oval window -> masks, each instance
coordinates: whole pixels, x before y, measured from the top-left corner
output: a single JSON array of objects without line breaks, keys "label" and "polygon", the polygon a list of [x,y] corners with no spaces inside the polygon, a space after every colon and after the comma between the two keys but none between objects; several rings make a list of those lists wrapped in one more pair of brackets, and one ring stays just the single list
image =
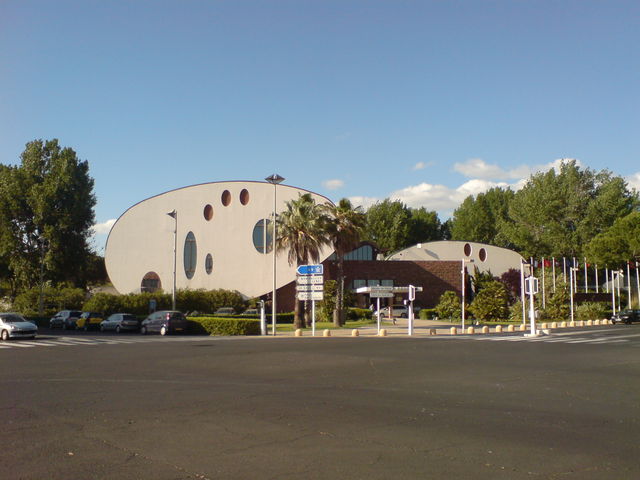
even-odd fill
[{"label": "oval window", "polygon": [[472,252],[472,248],[470,244],[468,243],[467,242],[464,246],[464,252],[465,256],[469,257],[470,256]]},{"label": "oval window", "polygon": [[205,219],[208,221],[209,221],[212,219],[213,215],[213,207],[209,204],[207,204],[204,208],[203,214]]},{"label": "oval window", "polygon": [[252,236],[254,246],[259,253],[268,253],[272,251],[272,236],[273,230],[271,226],[272,222],[268,219],[261,219],[254,225]]},{"label": "oval window", "polygon": [[162,288],[161,282],[160,278],[156,272],[151,271],[145,274],[141,282],[141,292],[148,292],[152,293]]},{"label": "oval window", "polygon": [[195,272],[197,261],[197,246],[195,236],[193,232],[189,232],[185,238],[184,249],[184,254],[183,259],[185,275],[189,280],[193,277]]},{"label": "oval window", "polygon": [[479,251],[479,258],[481,262],[485,262],[486,258],[487,258],[487,254],[485,249],[483,248],[482,247]]},{"label": "oval window", "polygon": [[231,203],[231,194],[228,190],[224,190],[221,196],[221,200],[222,204],[226,207],[227,206]]},{"label": "oval window", "polygon": [[248,204],[249,202],[249,193],[247,189],[243,189],[240,193],[240,201],[243,206]]},{"label": "oval window", "polygon": [[205,269],[207,274],[211,274],[212,273],[213,265],[213,259],[211,254],[207,254],[205,261]]}]

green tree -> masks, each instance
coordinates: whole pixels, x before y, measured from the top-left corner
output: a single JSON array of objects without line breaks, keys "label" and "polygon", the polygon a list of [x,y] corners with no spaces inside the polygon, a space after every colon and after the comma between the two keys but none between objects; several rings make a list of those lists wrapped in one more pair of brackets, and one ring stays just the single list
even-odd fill
[{"label": "green tree", "polygon": [[440,296],[438,305],[435,308],[439,318],[444,319],[461,319],[461,301],[457,294],[453,291],[446,291]]},{"label": "green tree", "polygon": [[482,288],[469,306],[469,311],[473,314],[475,318],[481,321],[494,321],[508,318],[509,314],[509,296],[506,287],[502,282],[495,281],[484,281]]},{"label": "green tree", "polygon": [[366,215],[366,224],[365,228],[364,239],[372,241],[383,251],[389,253],[399,250],[411,245],[410,239],[411,227],[411,214],[409,210],[402,202],[385,199],[384,201],[376,203],[367,210]]},{"label": "green tree", "polygon": [[408,246],[414,245],[420,243],[442,239],[442,225],[435,211],[428,211],[423,207],[418,208],[409,208],[410,218],[409,236],[408,241]]},{"label": "green tree", "polygon": [[45,280],[56,283],[69,282],[84,287],[83,273],[92,259],[89,241],[94,220],[94,207],[96,202],[93,190],[94,181],[89,175],[89,167],[87,161],[80,161],[73,149],[60,147],[56,139],[48,141],[36,140],[27,144],[18,166],[1,166],[0,171],[0,259],[12,278],[12,294],[35,286]]},{"label": "green tree", "polygon": [[469,195],[454,212],[451,222],[451,236],[452,240],[469,241],[489,244],[507,248],[511,248],[511,244],[502,232],[501,225],[508,222],[508,210],[509,204],[514,195],[513,190],[496,187],[474,197]]},{"label": "green tree", "polygon": [[573,161],[563,163],[557,173],[554,169],[531,176],[526,185],[515,194],[509,205],[509,222],[501,225],[502,233],[510,239],[525,257],[583,257],[586,244],[594,237],[612,225],[616,219],[628,215],[638,206],[638,196],[627,189],[626,184],[620,177],[614,177],[608,170],[597,173],[589,169],[582,169]]},{"label": "green tree", "polygon": [[[285,211],[280,214],[277,220],[277,233],[276,246],[278,251],[286,250],[288,254],[288,261],[290,265],[301,265],[319,261],[320,253],[322,247],[329,244],[326,217],[321,206],[317,204],[309,193],[300,195],[298,199],[287,202]],[[294,321],[296,328],[303,328],[303,319],[300,313],[300,303],[295,296],[294,306]]]},{"label": "green tree", "polygon": [[604,266],[616,268],[621,266],[630,260],[640,260],[640,211],[635,211],[627,216],[617,219],[610,228],[594,237],[589,243],[586,248],[587,256],[590,260]]},{"label": "green tree", "polygon": [[361,207],[353,207],[351,203],[348,199],[341,199],[337,205],[327,204],[323,205],[323,212],[326,216],[325,220],[326,224],[325,227],[328,239],[334,250],[337,258],[337,291],[333,316],[333,321],[336,326],[344,325],[346,320],[344,297],[344,256],[356,247],[360,241],[362,230],[365,224],[366,219]]}]

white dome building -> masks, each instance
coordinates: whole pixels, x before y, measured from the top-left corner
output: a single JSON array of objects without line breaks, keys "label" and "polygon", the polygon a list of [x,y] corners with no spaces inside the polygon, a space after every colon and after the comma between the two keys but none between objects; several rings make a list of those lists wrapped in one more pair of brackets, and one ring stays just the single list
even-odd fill
[{"label": "white dome building", "polygon": [[[206,183],[172,190],[144,200],[130,208],[120,216],[110,231],[105,248],[105,262],[109,278],[118,292],[129,293],[162,289],[167,292],[172,291],[174,260],[174,230],[176,226],[176,289],[222,289],[235,290],[249,298],[264,295],[273,289],[273,261],[270,226],[274,205],[274,188],[276,192],[276,210],[283,211],[287,202],[298,198],[301,194],[310,193],[317,203],[332,203],[328,198],[299,188],[262,182],[231,181]],[[297,266],[288,264],[286,251],[277,255],[277,289],[295,280]],[[321,262],[333,252],[330,248],[322,251]]]}]

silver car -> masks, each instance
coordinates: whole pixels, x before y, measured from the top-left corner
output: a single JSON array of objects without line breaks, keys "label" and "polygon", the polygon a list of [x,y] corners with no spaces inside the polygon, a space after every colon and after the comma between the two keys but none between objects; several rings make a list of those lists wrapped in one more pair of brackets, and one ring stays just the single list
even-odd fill
[{"label": "silver car", "polygon": [[12,338],[35,338],[37,333],[37,326],[33,323],[27,320],[18,313],[0,313],[0,339],[6,341]]},{"label": "silver car", "polygon": [[126,313],[117,313],[111,315],[100,323],[100,331],[115,330],[118,334],[122,331],[138,331],[140,328],[140,322],[134,315]]}]

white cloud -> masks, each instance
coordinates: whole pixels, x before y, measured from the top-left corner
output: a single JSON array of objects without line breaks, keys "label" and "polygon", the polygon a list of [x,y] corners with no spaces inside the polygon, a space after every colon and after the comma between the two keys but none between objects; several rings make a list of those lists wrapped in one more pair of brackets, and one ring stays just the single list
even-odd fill
[{"label": "white cloud", "polygon": [[426,166],[425,162],[417,162],[411,169],[415,171],[424,169]]},{"label": "white cloud", "polygon": [[[540,172],[545,172],[553,168],[558,172],[563,162],[574,160],[566,158],[558,159],[550,163],[531,166],[527,165],[521,165],[507,170],[495,164],[489,164],[479,158],[473,158],[463,162],[454,163],[453,170],[469,178],[475,178],[491,180],[526,180],[530,175]],[[582,166],[580,161],[576,160],[577,166]]]},{"label": "white cloud", "polygon": [[92,228],[94,235],[107,234],[108,234],[115,223],[117,219],[110,219],[105,222],[101,223],[95,224]]},{"label": "white cloud", "polygon": [[373,197],[353,196],[348,198],[354,207],[360,206],[366,209],[368,208],[380,200],[380,199]]},{"label": "white cloud", "polygon": [[635,188],[639,193],[640,191],[640,172],[638,172],[634,174],[626,177],[625,180],[627,181],[628,185],[631,188]]},{"label": "white cloud", "polygon": [[344,181],[339,179],[331,179],[322,182],[322,185],[326,188],[330,190],[336,190],[342,188],[344,185]]}]

